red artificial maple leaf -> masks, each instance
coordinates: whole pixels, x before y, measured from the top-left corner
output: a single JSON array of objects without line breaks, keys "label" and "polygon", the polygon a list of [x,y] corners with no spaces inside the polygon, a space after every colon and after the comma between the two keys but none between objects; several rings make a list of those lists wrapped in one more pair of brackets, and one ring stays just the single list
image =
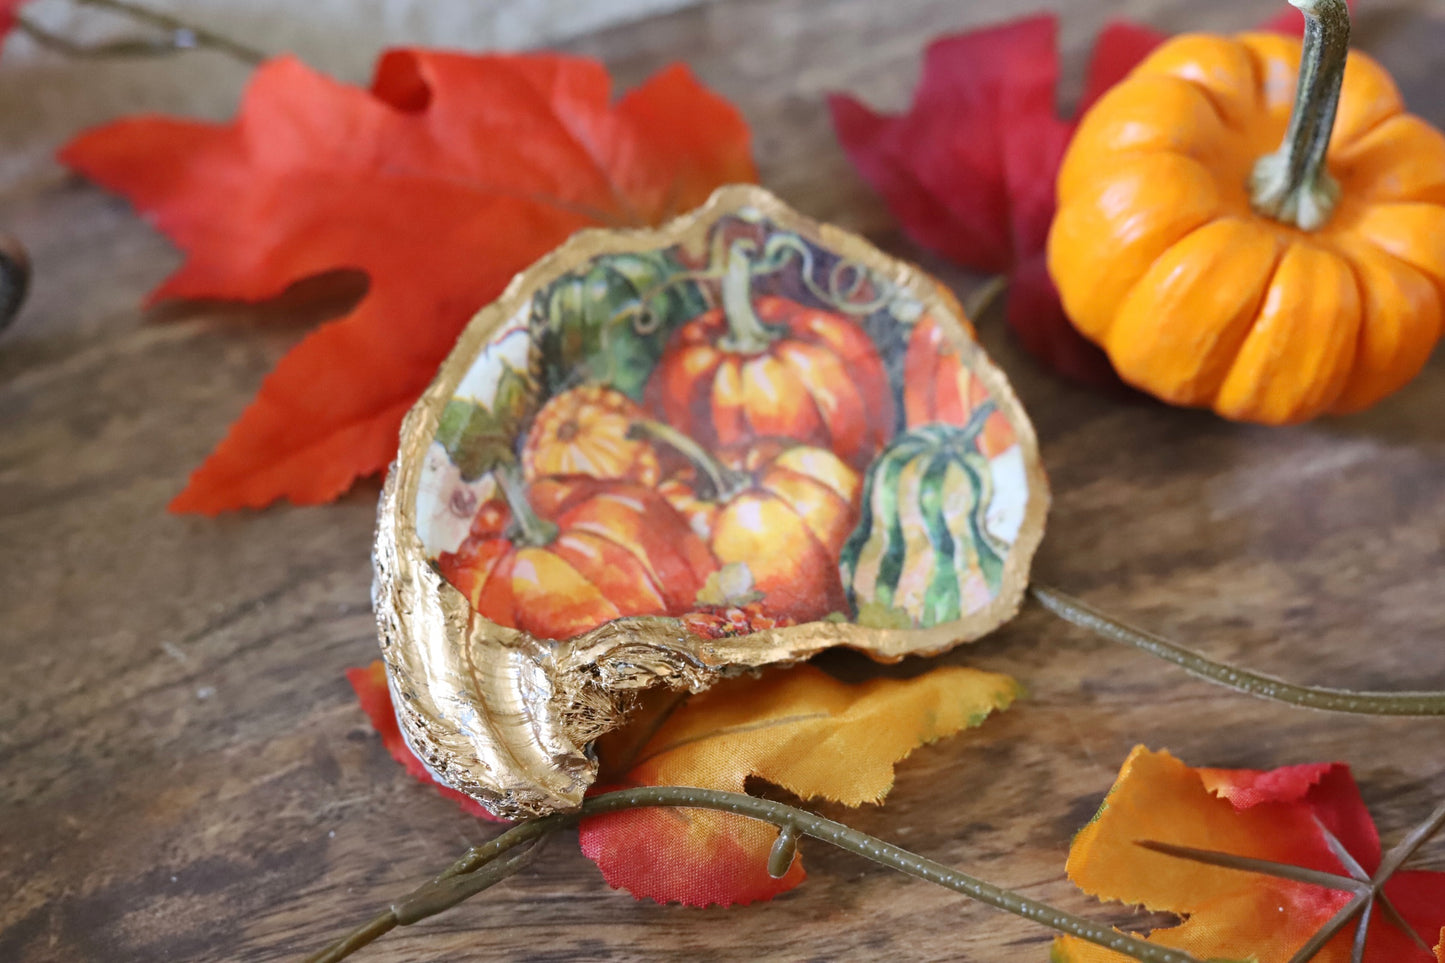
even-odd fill
[{"label": "red artificial maple leaf", "polygon": [[213,124],[161,117],[129,118],[83,134],[61,150],[62,161],[107,188],[123,195],[186,252],[186,262],[150,297],[265,300],[303,279],[338,269],[361,269],[370,277],[367,295],[349,315],[318,328],[279,362],[253,402],[171,505],[172,511],[211,514],[240,507],[259,507],[283,497],[304,505],[338,497],[359,477],[381,472],[395,454],[400,420],[426,387],[471,314],[498,295],[512,276],[582,227],[655,224],[700,203],[720,183],[755,180],[748,128],[734,107],[702,87],[683,65],[666,68],[613,104],[604,66],[587,59],[549,54],[479,56],[398,49],[382,55],[369,90],[339,83],[286,56],[257,69],[234,123]]},{"label": "red artificial maple leaf", "polygon": [[[921,78],[909,111],[899,115],[881,115],[847,94],[833,93],[828,99],[836,134],[854,166],[883,197],[904,230],[917,244],[968,268],[1010,275],[1007,318],[1022,344],[1048,368],[1080,384],[1125,391],[1103,351],[1080,335],[1066,318],[1046,265],[1045,244],[1055,207],[1055,180],[1077,118],[1061,119],[1054,103],[1060,73],[1056,16],[1043,15],[937,39],[926,49]],[[1167,37],[1154,29],[1118,20],[1106,26],[1097,39],[1087,71],[1080,115]],[[1298,33],[1303,25],[1302,15],[1292,7],[1263,28]]]}]

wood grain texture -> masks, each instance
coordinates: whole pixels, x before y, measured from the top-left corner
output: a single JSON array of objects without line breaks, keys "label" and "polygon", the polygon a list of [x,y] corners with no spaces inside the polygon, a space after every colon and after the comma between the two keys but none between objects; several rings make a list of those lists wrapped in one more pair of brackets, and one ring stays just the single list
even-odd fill
[{"label": "wood grain texture", "polygon": [[[166,515],[163,507],[252,395],[267,369],[325,307],[303,293],[259,312],[190,305],[148,320],[135,307],[178,257],[119,202],[60,176],[0,197],[0,225],[26,240],[37,264],[34,297],[0,351],[0,960],[283,960],[316,948],[494,832],[411,780],[384,754],[341,674],[375,657],[368,552],[377,486],[367,484],[329,508],[281,508],[211,520]],[[1039,430],[1056,500],[1036,569],[1039,579],[1215,655],[1304,682],[1379,688],[1445,688],[1445,359],[1439,354],[1414,385],[1367,414],[1280,430],[1228,424],[1207,415],[1094,397],[1044,376],[991,319],[982,338],[1014,381]],[[1017,675],[1031,694],[1006,715],[908,759],[887,807],[827,813],[991,880],[1103,919],[1128,920],[1126,909],[1094,906],[1063,878],[1064,853],[1134,743],[1169,748],[1195,764],[1262,767],[1333,758],[1351,763],[1386,839],[1396,838],[1445,796],[1445,722],[1334,717],[1244,699],[1078,632],[1033,607],[1001,633],[945,658]],[[360,958],[373,961],[614,959],[1045,960],[1047,932],[807,842],[808,883],[774,903],[726,911],[657,907],[609,890],[569,837],[555,840],[531,871],[448,915],[390,935]],[[904,103],[927,38],[1016,12],[1003,0],[726,0],[582,40],[573,48],[604,58],[627,84],[678,57],[740,105],[754,125],[764,182],[801,210],[866,233],[891,252],[921,260],[963,291],[978,280],[932,263],[905,243],[835,146],[821,97],[846,88],[884,106]],[[1445,125],[1445,11],[1433,0],[1370,0],[1358,21],[1356,41],[1392,68],[1414,111]],[[1245,27],[1274,9],[1256,0],[1072,1],[1059,4],[1072,96],[1092,33],[1122,12],[1171,29]],[[1434,843],[1421,864],[1445,869],[1445,842]]]}]

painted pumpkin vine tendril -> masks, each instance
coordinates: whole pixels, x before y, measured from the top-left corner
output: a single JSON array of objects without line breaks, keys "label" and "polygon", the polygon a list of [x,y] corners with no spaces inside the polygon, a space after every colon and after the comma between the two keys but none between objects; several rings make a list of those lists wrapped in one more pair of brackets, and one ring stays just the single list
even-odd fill
[{"label": "painted pumpkin vine tendril", "polygon": [[[736,243],[737,257],[746,263],[748,255],[758,254],[757,260],[746,265],[749,277],[760,277],[781,271],[795,256],[800,262],[798,279],[813,297],[839,311],[850,315],[863,316],[887,307],[898,292],[887,279],[877,277],[863,266],[847,260],[839,260],[831,267],[821,284],[815,276],[814,255],[808,246],[787,235],[772,235],[766,240],[760,253],[752,242],[742,238]],[[638,334],[652,334],[660,322],[647,307],[652,300],[668,290],[701,281],[726,282],[733,253],[727,247],[727,238],[721,234],[714,238],[707,268],[676,272],[639,292],[636,299],[619,310],[611,319],[612,323],[630,323]],[[1007,278],[995,277],[979,293],[991,300]],[[859,300],[859,296],[870,284],[877,289],[872,297]]]}]

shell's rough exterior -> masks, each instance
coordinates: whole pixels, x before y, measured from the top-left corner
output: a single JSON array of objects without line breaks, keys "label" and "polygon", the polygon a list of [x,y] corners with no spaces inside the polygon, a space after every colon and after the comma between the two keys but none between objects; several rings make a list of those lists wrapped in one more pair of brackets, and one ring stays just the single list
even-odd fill
[{"label": "shell's rough exterior", "polygon": [[657,230],[584,231],[515,279],[501,298],[478,313],[403,426],[399,456],[382,494],[374,552],[374,603],[394,702],[407,743],[437,776],[504,817],[575,809],[597,773],[591,741],[622,722],[641,691],[656,685],[697,692],[724,676],[846,645],[884,661],[934,654],[987,633],[1017,613],[1047,512],[1048,492],[1032,427],[1003,375],[987,360],[952,295],[936,281],[843,231],[805,219],[759,188],[723,187],[701,208]]}]

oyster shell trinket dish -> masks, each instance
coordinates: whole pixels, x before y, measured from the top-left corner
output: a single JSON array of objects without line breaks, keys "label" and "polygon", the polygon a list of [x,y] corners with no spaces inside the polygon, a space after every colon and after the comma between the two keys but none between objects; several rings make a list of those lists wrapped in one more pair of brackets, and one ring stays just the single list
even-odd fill
[{"label": "oyster shell trinket dish", "polygon": [[1043,529],[1049,496],[1032,427],[1007,381],[985,356],[953,296],[938,282],[842,230],[810,222],[758,187],[722,187],[703,207],[656,230],[584,231],[515,279],[501,298],[478,313],[403,426],[399,454],[381,498],[374,554],[374,601],[397,719],[410,746],[438,777],[505,817],[575,809],[597,773],[590,742],[623,721],[640,692],[655,685],[697,691],[725,676],[846,645],[882,661],[933,654],[985,634],[1016,614]]}]

